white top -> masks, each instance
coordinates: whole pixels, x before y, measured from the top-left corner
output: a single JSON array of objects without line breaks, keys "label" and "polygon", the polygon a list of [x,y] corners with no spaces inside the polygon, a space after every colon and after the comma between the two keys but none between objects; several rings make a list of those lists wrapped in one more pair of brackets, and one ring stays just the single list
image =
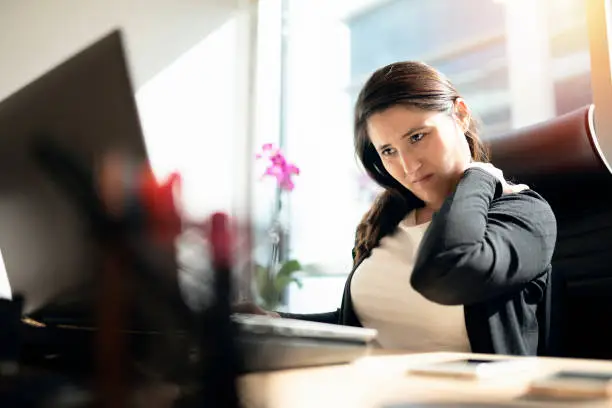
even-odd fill
[{"label": "white top", "polygon": [[410,280],[418,248],[429,223],[417,225],[414,210],[400,223],[394,233],[382,239],[378,247],[374,248],[370,256],[364,260],[354,273],[351,284],[352,303],[357,316],[364,327],[378,329],[378,343],[385,348],[401,349],[417,352],[450,351],[463,352],[471,352],[465,325],[463,306],[446,306],[429,301],[412,288]]}]

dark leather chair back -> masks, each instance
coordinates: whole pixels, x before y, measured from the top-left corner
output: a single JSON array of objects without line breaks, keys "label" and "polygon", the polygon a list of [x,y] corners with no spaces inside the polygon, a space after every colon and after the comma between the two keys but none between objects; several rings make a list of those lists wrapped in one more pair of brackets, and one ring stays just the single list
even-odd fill
[{"label": "dark leather chair back", "polygon": [[539,124],[519,129],[490,141],[493,163],[502,170],[508,179],[527,184],[546,198],[552,206],[558,220],[558,239],[554,256],[551,286],[550,354],[569,357],[598,358],[612,358],[612,207],[608,193],[612,190],[612,175],[602,158],[593,124],[594,105],[589,105],[575,111]]}]

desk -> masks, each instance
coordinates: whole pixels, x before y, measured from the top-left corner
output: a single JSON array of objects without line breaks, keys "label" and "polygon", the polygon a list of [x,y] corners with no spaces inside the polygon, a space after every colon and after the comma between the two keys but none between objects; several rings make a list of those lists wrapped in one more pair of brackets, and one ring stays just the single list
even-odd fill
[{"label": "desk", "polygon": [[[409,368],[420,364],[458,358],[478,358],[484,355],[456,353],[432,353],[428,354],[406,354],[374,355],[362,358],[351,364],[243,375],[239,383],[245,408],[332,408],[340,407],[355,408],[472,407],[476,408],[483,407],[612,407],[612,400],[605,400],[564,402],[538,401],[522,397],[530,379],[561,369],[576,369],[612,372],[612,362],[568,359],[539,358],[535,370],[508,378],[479,381],[425,377],[406,373]],[[495,358],[504,358],[501,356],[485,356]]]}]

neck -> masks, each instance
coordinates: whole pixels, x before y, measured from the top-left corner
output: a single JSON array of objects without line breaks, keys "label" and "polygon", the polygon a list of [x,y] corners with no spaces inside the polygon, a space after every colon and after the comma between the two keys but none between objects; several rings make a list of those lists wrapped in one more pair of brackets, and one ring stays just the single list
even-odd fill
[{"label": "neck", "polygon": [[419,208],[416,211],[416,224],[422,224],[431,221],[433,214],[433,213],[437,210],[431,206],[427,205],[425,207]]}]

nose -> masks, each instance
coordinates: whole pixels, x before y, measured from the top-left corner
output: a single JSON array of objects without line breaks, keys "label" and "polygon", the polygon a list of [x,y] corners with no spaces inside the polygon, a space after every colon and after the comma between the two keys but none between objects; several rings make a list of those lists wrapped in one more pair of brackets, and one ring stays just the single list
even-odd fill
[{"label": "nose", "polygon": [[404,174],[404,175],[409,177],[415,174],[421,166],[421,161],[413,154],[406,152],[400,152],[400,160]]}]

